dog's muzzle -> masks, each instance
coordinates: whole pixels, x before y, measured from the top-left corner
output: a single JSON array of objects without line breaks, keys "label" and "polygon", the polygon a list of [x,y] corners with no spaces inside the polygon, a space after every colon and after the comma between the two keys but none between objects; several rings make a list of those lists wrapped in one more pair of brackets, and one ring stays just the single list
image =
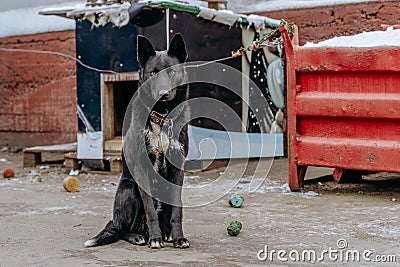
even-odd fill
[{"label": "dog's muzzle", "polygon": [[160,90],[159,92],[159,96],[162,97],[168,97],[170,95],[170,91],[168,90]]},{"label": "dog's muzzle", "polygon": [[159,93],[159,100],[162,101],[170,101],[174,98],[175,94],[174,94],[173,90],[160,90]]}]

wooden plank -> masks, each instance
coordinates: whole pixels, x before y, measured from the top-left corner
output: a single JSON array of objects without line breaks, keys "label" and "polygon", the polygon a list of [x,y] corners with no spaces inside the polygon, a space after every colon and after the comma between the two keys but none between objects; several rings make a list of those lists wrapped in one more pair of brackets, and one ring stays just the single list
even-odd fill
[{"label": "wooden plank", "polygon": [[41,162],[41,155],[40,153],[32,152],[28,152],[24,151],[23,156],[23,167],[34,167]]},{"label": "wooden plank", "polygon": [[55,15],[67,18],[67,16],[66,14],[71,11],[73,11],[73,8],[66,8],[64,9],[50,9],[42,11],[39,11],[39,14],[42,15]]},{"label": "wooden plank", "polygon": [[44,151],[40,153],[41,155],[41,161],[44,162],[51,162],[60,161],[64,161],[64,152],[62,151]]},{"label": "wooden plank", "polygon": [[81,164],[80,164],[78,159],[74,158],[65,158],[64,163],[65,167],[68,173],[71,170],[76,170],[81,168]]},{"label": "wooden plank", "polygon": [[106,77],[109,77],[105,74],[101,74],[101,85],[100,83],[101,89],[101,120],[103,136],[103,140],[108,140],[114,138],[114,102],[113,83],[106,83]]},{"label": "wooden plank", "polygon": [[52,152],[69,152],[76,151],[77,147],[77,143],[75,142],[73,143],[56,145],[40,146],[31,147],[27,148],[24,149],[24,152],[45,152],[43,151]]},{"label": "wooden plank", "polygon": [[107,151],[116,151],[114,152],[122,151],[122,147],[123,143],[122,136],[116,136],[116,137],[110,140],[105,141],[104,144],[104,150]]},{"label": "wooden plank", "polygon": [[185,164],[184,169],[187,171],[192,171],[196,170],[201,171],[205,171],[218,168],[225,167],[229,164],[229,159],[217,159],[213,160],[189,160],[185,161]]},{"label": "wooden plank", "polygon": [[121,173],[122,171],[122,160],[118,159],[115,159],[110,161],[110,172],[113,173]]},{"label": "wooden plank", "polygon": [[138,81],[139,79],[139,73],[137,72],[126,72],[122,73],[114,73],[116,74],[110,73],[104,73],[102,74],[103,80],[103,82],[112,82],[131,81]]},{"label": "wooden plank", "polygon": [[46,162],[53,162],[64,161],[65,156],[63,155],[67,152],[71,152],[76,151],[77,147],[77,142],[73,143],[56,145],[42,146],[37,146],[24,149],[23,154],[23,167],[34,167],[39,164]]}]

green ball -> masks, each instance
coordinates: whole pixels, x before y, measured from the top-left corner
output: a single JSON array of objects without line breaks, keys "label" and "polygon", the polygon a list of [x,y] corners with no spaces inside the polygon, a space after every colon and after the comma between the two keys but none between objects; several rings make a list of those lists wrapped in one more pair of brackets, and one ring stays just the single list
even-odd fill
[{"label": "green ball", "polygon": [[242,223],[238,221],[231,221],[228,227],[227,228],[228,234],[231,236],[235,236],[239,234],[242,228]]}]

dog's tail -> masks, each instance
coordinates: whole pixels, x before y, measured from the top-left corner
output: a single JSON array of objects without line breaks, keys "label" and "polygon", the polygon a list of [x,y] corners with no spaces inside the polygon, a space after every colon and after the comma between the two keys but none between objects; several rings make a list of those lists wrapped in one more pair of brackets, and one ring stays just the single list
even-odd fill
[{"label": "dog's tail", "polygon": [[99,234],[92,238],[86,241],[84,244],[85,247],[92,247],[105,245],[110,244],[116,242],[120,239],[119,235],[119,231],[116,228],[113,223],[113,221],[110,221],[106,226]]}]

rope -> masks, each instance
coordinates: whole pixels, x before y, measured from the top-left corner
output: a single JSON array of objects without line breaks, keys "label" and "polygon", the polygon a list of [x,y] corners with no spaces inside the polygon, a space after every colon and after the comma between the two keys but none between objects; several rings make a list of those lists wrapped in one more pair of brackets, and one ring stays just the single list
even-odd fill
[{"label": "rope", "polygon": [[117,72],[110,70],[103,70],[93,67],[90,66],[82,62],[81,60],[70,55],[59,52],[54,51],[36,50],[18,49],[14,49],[4,48],[0,47],[0,51],[9,52],[18,52],[31,53],[44,54],[48,54],[55,55],[67,58],[75,61],[84,67],[98,72],[109,73],[117,74]]},{"label": "rope", "polygon": [[[281,37],[277,38],[273,38],[272,42],[268,41],[278,32],[278,27],[277,27],[257,41],[255,41],[250,45],[246,47],[242,47],[235,51],[231,51],[231,56],[226,57],[217,59],[194,65],[187,67],[201,67],[210,64],[223,61],[234,58],[242,56],[244,51],[255,51],[263,47],[280,45],[278,44],[282,43]],[[0,51],[11,52],[22,52],[29,53],[48,54],[55,55],[67,58],[75,61],[84,67],[95,71],[103,73],[108,73],[117,74],[119,73],[111,70],[104,70],[93,67],[88,65],[84,63],[79,59],[70,55],[59,52],[53,51],[36,50],[18,49],[14,49],[4,48],[0,47]],[[295,27],[293,23],[288,23],[284,20],[281,20],[281,25],[285,25],[288,29],[289,35],[293,35]]]},{"label": "rope", "polygon": [[[263,36],[260,40],[256,41],[255,41],[250,45],[246,47],[247,48],[243,47],[240,48],[236,51],[231,51],[231,56],[226,57],[209,61],[206,62],[201,64],[197,64],[192,66],[187,66],[190,67],[201,67],[209,64],[218,62],[238,57],[242,56],[244,51],[256,51],[261,48],[271,46],[276,46],[283,43],[281,37],[275,38],[274,37],[272,42],[268,41],[279,31],[278,27]],[[287,27],[289,35],[292,36],[295,30],[294,23],[288,23],[284,20],[282,19],[280,23],[280,25],[284,25]]]}]

